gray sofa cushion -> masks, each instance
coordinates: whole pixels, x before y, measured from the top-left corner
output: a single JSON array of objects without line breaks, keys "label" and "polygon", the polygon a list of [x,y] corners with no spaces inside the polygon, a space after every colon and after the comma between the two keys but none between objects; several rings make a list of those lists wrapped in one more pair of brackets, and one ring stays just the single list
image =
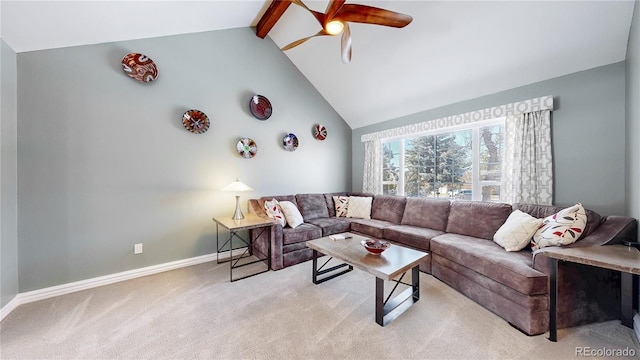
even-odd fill
[{"label": "gray sofa cushion", "polygon": [[548,328],[548,298],[547,294],[535,295],[526,295],[496,282],[490,278],[458,264],[436,254],[432,254],[432,275],[450,286],[460,291],[465,295],[503,318],[511,324],[530,336],[544,333]]},{"label": "gray sofa cushion", "polygon": [[406,201],[406,197],[386,195],[376,195],[373,199],[372,203],[371,218],[374,219],[387,221],[396,224],[400,224],[405,209]]},{"label": "gray sofa cushion", "polygon": [[532,268],[532,255],[530,251],[508,252],[492,241],[483,241],[470,236],[448,233],[432,238],[429,247],[432,252],[475,271],[508,287],[528,295],[547,294],[547,276],[543,273]]},{"label": "gray sofa cushion", "polygon": [[325,218],[329,217],[329,213],[327,208],[327,204],[325,198],[323,194],[297,194],[296,197],[298,208],[303,217],[304,221],[307,222],[310,220],[318,218]]},{"label": "gray sofa cushion", "polygon": [[282,244],[291,244],[310,240],[322,237],[322,229],[316,226],[311,224],[304,223],[294,228],[290,228],[289,226],[285,226],[282,230],[283,236]]},{"label": "gray sofa cushion", "polygon": [[351,219],[331,217],[329,218],[320,218],[309,220],[309,223],[317,226],[322,229],[322,236],[326,236],[334,234],[348,232],[350,228]]},{"label": "gray sofa cushion", "polygon": [[414,226],[404,225],[394,225],[383,229],[383,238],[403,244],[421,250],[428,251],[430,247],[430,240],[434,237],[445,233],[442,231],[436,230]]},{"label": "gray sofa cushion", "polygon": [[506,220],[512,211],[511,204],[470,201],[453,201],[451,204],[446,231],[448,233],[453,233],[491,240],[496,232]]},{"label": "gray sofa cushion", "polygon": [[451,202],[449,200],[441,199],[419,198],[407,198],[405,209],[401,223],[403,225],[409,225],[432,229],[441,231],[445,231],[447,225]]},{"label": "gray sofa cushion", "polygon": [[382,220],[370,219],[354,219],[351,223],[351,231],[359,233],[381,239],[383,238],[383,230],[388,227],[396,224],[386,221]]}]

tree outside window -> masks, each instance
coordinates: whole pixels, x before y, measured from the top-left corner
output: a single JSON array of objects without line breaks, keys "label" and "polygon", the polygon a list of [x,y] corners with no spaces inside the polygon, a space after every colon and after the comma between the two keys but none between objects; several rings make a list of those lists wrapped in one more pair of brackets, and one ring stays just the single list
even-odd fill
[{"label": "tree outside window", "polygon": [[471,136],[471,130],[465,130],[456,132],[425,136],[406,140],[408,144],[405,152],[405,184],[404,188],[406,196],[433,197],[453,197],[464,185],[464,176],[469,170],[472,161],[470,144]]},{"label": "tree outside window", "polygon": [[388,140],[383,143],[383,194],[468,200],[499,201],[503,145],[504,117],[487,122],[472,124],[466,128],[455,131],[447,131],[416,137]]}]

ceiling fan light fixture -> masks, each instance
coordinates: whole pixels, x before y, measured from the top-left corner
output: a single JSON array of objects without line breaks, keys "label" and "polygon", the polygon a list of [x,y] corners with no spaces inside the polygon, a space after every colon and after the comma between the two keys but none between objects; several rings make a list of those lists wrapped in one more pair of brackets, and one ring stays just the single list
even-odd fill
[{"label": "ceiling fan light fixture", "polygon": [[344,23],[338,20],[332,20],[325,25],[325,31],[331,35],[335,35],[339,34],[343,31],[344,27]]}]

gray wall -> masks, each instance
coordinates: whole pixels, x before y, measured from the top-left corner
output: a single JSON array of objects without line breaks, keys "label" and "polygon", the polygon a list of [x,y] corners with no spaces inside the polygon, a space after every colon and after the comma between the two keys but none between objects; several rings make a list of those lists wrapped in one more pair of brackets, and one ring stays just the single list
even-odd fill
[{"label": "gray wall", "polygon": [[360,139],[361,135],[381,130],[510,103],[521,100],[553,94],[555,109],[552,114],[552,138],[554,150],[554,204],[566,205],[582,202],[585,206],[605,215],[625,214],[625,63],[621,62],[552,79],[478,98],[407,116],[354,130],[352,135],[353,169],[353,191],[361,190],[364,156],[364,147]]},{"label": "gray wall", "polygon": [[[50,286],[215,252],[215,227],[211,216],[232,216],[236,194],[218,191],[237,177],[256,190],[241,195],[244,209],[248,198],[268,195],[349,190],[351,183],[351,130],[270,39],[258,39],[251,28],[228,30],[24,53],[18,53],[18,113],[19,291],[23,292]],[[152,58],[160,69],[157,82],[146,84],[126,77],[120,66],[121,57],[130,52],[141,52]],[[186,131],[181,124],[182,113],[190,109],[200,109],[210,117],[212,125],[206,133],[198,135]],[[271,100],[274,110],[271,119],[259,121],[249,113],[248,102],[252,94],[263,94]],[[246,160],[237,154],[235,147],[239,137],[252,137],[260,148],[255,158]],[[298,135],[300,146],[295,152],[284,151],[280,142],[287,131]],[[312,128],[318,122],[328,127],[328,139],[320,142],[312,137]],[[144,243],[144,254],[132,255],[134,243]]]},{"label": "gray wall", "polygon": [[0,38],[0,113],[0,238],[0,307],[6,306],[18,293],[18,258],[17,225],[17,140],[16,132],[17,116],[17,82],[16,53]]},{"label": "gray wall", "polygon": [[627,50],[626,61],[626,71],[627,75],[626,90],[626,113],[627,139],[626,143],[627,147],[627,160],[626,158],[627,170],[626,188],[627,194],[627,214],[640,220],[640,99],[640,1],[636,0],[634,8],[634,13]]}]

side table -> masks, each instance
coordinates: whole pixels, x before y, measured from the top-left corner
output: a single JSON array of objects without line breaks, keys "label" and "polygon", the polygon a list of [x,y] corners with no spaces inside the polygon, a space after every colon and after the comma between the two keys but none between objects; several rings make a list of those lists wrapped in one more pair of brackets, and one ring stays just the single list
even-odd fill
[{"label": "side table", "polygon": [[[256,260],[239,264],[241,259],[253,256],[252,240],[250,235],[248,241],[238,234],[238,231],[262,228],[259,236],[262,232],[267,231],[268,245],[271,241],[271,226],[274,225],[274,221],[270,219],[265,219],[252,214],[247,214],[244,219],[239,220],[235,220],[230,217],[214,217],[213,220],[216,224],[216,249],[217,253],[216,258],[217,263],[230,262],[230,282],[242,279],[269,271],[271,267],[271,249],[269,245],[267,248],[267,254],[260,254],[266,256],[267,266],[265,270],[257,272],[234,279],[232,270],[245,266],[265,261],[259,258]],[[233,253],[232,240],[234,237],[246,244],[247,248],[238,256],[234,259]],[[221,226],[229,230],[229,237],[221,246],[219,239],[219,227]],[[228,243],[229,245],[229,260],[220,261],[219,254]]]},{"label": "side table", "polygon": [[633,327],[633,275],[640,275],[640,251],[634,247],[622,245],[605,245],[580,248],[546,248],[542,255],[550,257],[549,330],[549,341],[557,342],[557,276],[559,260],[603,268],[621,272],[621,323],[628,327]]}]

